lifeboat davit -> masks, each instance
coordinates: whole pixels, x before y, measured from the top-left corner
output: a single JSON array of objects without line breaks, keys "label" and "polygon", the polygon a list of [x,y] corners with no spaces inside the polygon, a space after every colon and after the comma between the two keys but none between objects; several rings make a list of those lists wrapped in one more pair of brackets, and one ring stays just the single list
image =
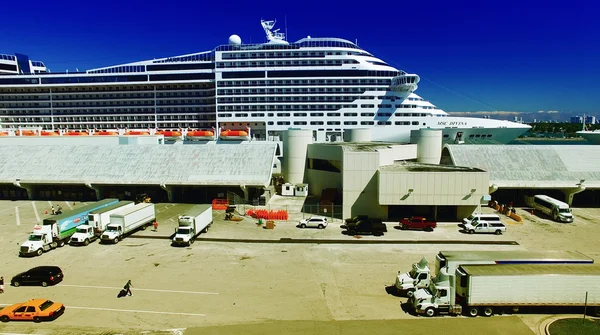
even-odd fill
[{"label": "lifeboat davit", "polygon": [[97,131],[92,135],[97,136],[103,136],[114,135],[118,135],[118,132],[112,131]]},{"label": "lifeboat davit", "polygon": [[148,131],[128,131],[123,135],[138,135],[136,136],[143,135],[150,135],[150,132]]},{"label": "lifeboat davit", "polygon": [[186,139],[193,140],[214,140],[214,132],[209,130],[191,130],[186,133]]},{"label": "lifeboat davit", "polygon": [[225,131],[221,131],[220,136],[221,139],[226,140],[247,140],[248,138],[248,131],[242,130],[223,130]]},{"label": "lifeboat davit", "polygon": [[177,131],[159,130],[154,133],[157,135],[162,135],[166,138],[174,138],[181,137],[182,133],[183,132]]},{"label": "lifeboat davit", "polygon": [[43,136],[59,136],[60,134],[56,131],[41,131],[40,135]]},{"label": "lifeboat davit", "polygon": [[89,135],[88,132],[82,131],[69,131],[63,134],[65,136],[87,136]]}]

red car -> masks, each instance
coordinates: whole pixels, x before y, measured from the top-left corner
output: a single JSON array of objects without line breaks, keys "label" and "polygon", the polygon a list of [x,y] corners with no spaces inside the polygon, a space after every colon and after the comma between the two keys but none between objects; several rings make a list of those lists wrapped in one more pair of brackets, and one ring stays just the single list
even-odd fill
[{"label": "red car", "polygon": [[413,216],[410,218],[406,218],[402,219],[400,223],[400,227],[402,230],[415,229],[423,230],[428,231],[432,231],[436,228],[437,224],[435,221],[428,220],[421,216]]}]

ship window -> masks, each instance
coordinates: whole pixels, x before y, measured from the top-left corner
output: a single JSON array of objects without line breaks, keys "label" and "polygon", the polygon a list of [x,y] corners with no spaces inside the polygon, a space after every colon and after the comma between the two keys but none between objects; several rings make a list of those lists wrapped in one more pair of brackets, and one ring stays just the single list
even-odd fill
[{"label": "ship window", "polygon": [[361,125],[372,125],[375,123],[372,121],[361,121]]},{"label": "ship window", "polygon": [[412,121],[412,125],[419,125],[419,122],[417,121]]}]

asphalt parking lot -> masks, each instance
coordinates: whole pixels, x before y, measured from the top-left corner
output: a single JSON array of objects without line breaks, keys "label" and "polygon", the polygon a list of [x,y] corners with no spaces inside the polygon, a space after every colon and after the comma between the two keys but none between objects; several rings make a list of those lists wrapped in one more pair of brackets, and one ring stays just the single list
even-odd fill
[{"label": "asphalt parking lot", "polygon": [[[265,229],[257,225],[255,219],[245,217],[241,222],[225,221],[223,211],[214,211],[214,224],[192,247],[171,247],[168,238],[176,228],[176,218],[193,204],[157,204],[158,233],[149,229],[137,232],[116,245],[93,244],[83,247],[66,246],[32,258],[18,258],[18,248],[38,221],[47,216],[50,203],[43,201],[0,201],[0,231],[4,242],[0,246],[0,273],[7,283],[14,274],[38,265],[59,265],[65,273],[64,281],[53,287],[11,287],[7,284],[0,300],[3,305],[39,297],[65,303],[66,313],[53,322],[38,324],[12,322],[0,325],[0,332],[26,334],[138,334],[144,331],[148,334],[245,333],[328,333],[364,333],[364,327],[385,333],[401,329],[416,334],[430,333],[432,325],[449,329],[449,333],[472,332],[479,327],[488,333],[537,334],[546,315],[526,315],[471,319],[462,317],[427,319],[414,316],[403,311],[400,305],[405,299],[388,294],[385,287],[392,284],[398,271],[405,271],[425,255],[431,262],[439,250],[576,250],[600,260],[599,232],[596,221],[600,208],[573,209],[577,220],[572,224],[562,224],[534,215],[522,208],[516,211],[525,218],[521,224],[503,216],[508,231],[502,235],[470,235],[459,232],[456,222],[441,223],[434,232],[397,230],[393,222],[388,222],[388,232],[383,237],[342,235],[341,220],[335,220],[325,229],[296,229],[298,214],[289,222],[277,221],[275,229]],[[133,284],[133,296],[117,299],[116,294],[130,278]],[[59,202],[64,210],[80,204]]]}]

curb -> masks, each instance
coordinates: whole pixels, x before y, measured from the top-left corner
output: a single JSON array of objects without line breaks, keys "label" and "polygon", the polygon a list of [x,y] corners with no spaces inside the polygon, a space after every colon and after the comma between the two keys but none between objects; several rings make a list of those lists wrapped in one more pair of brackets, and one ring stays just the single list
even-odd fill
[{"label": "curb", "polygon": [[[199,241],[210,242],[224,242],[247,243],[275,243],[298,244],[374,244],[469,244],[492,245],[520,245],[515,241],[478,241],[456,240],[380,240],[364,240],[318,239],[295,239],[291,238],[269,239],[246,239],[224,238],[208,238],[203,237],[195,239],[197,243]],[[168,236],[158,236],[132,235],[127,238],[167,239],[171,238]]]}]

